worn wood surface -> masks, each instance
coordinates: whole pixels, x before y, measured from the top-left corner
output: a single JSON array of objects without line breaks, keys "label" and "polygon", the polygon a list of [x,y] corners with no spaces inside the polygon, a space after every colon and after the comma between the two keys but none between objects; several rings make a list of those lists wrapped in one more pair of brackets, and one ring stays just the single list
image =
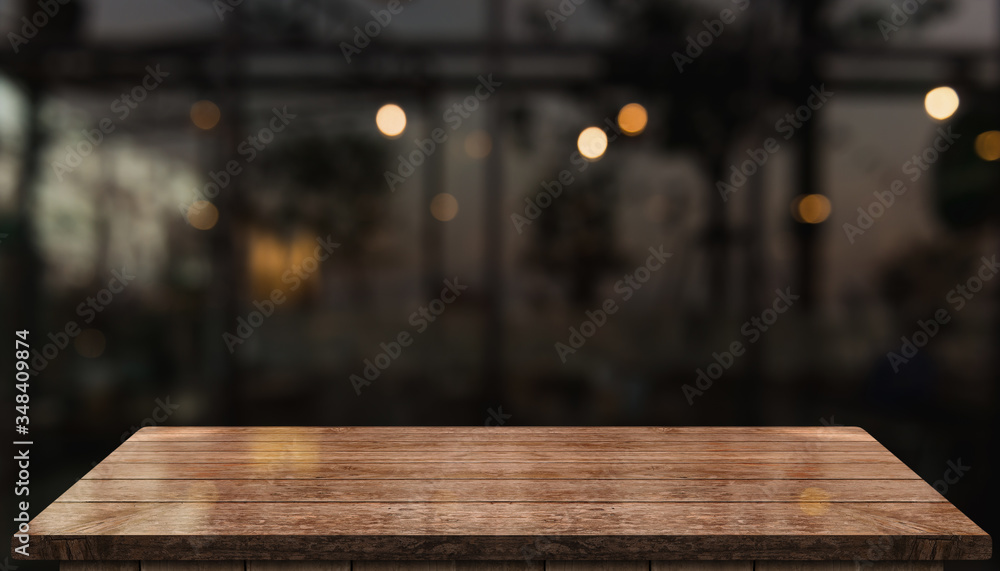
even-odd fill
[{"label": "worn wood surface", "polygon": [[650,571],[755,571],[754,562],[750,561],[650,561]]},{"label": "worn wood surface", "polygon": [[375,463],[291,463],[171,464],[103,462],[86,475],[83,479],[222,480],[263,479],[268,480],[293,479],[374,480],[382,479],[401,480],[443,480],[466,479],[491,480],[506,479],[613,480],[738,479],[783,480],[788,479],[909,480],[920,480],[918,476],[901,463],[871,463],[849,464],[840,463],[778,464],[748,462],[730,463],[610,463],[606,462],[514,463],[496,463],[486,460],[476,463],[415,463],[397,462]]},{"label": "worn wood surface", "polygon": [[246,562],[236,560],[230,561],[188,561],[164,560],[162,561],[141,561],[141,571],[245,571]]},{"label": "worn wood surface", "polygon": [[453,560],[397,561],[236,561],[215,562],[195,561],[151,562],[91,562],[63,561],[59,571],[159,571],[856,571],[863,569],[870,571],[943,571],[943,562],[937,561],[703,561],[536,561],[527,559],[523,561],[457,561]]},{"label": "worn wood surface", "polygon": [[439,560],[437,561],[356,561],[352,562],[353,571],[546,571],[544,561],[471,561]]},{"label": "worn wood surface", "polygon": [[245,561],[245,571],[352,571],[352,565],[350,561]]},{"label": "worn wood surface", "polygon": [[649,571],[650,561],[634,560],[636,561],[547,561],[545,571]]},{"label": "worn wood surface", "polygon": [[143,428],[32,521],[32,559],[146,559],[142,571],[175,571],[166,560],[250,560],[268,571],[267,561],[356,560],[354,568],[373,560],[423,560],[448,566],[459,560],[508,560],[513,566],[542,561],[577,571],[568,561],[590,560],[592,565],[622,565],[630,561],[663,565],[680,560],[930,560],[987,558],[992,550],[989,537],[860,428],[846,427],[788,428],[358,428],[154,428]]},{"label": "worn wood surface", "polygon": [[140,561],[62,561],[59,567],[60,571],[141,571]]},{"label": "worn wood surface", "polygon": [[803,562],[799,561],[761,561],[755,562],[754,571],[903,571],[943,571],[943,562],[923,561],[873,561],[861,560],[857,561]]}]

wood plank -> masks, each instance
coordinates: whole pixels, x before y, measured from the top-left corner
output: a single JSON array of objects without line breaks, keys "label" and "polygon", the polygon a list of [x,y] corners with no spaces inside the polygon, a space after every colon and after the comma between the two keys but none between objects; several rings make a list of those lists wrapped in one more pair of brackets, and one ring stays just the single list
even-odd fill
[{"label": "wood plank", "polygon": [[220,561],[190,561],[168,560],[143,560],[141,563],[141,571],[245,571],[245,564],[243,560]]},{"label": "wood plank", "polygon": [[[141,571],[139,561],[61,561],[59,565],[60,571]],[[16,567],[10,566],[11,570]]]},{"label": "wood plank", "polygon": [[[460,535],[587,535],[598,533],[690,535],[750,534],[773,533],[781,534],[896,533],[986,535],[949,503],[829,503],[821,514],[797,502],[746,503],[708,502],[620,503],[521,503],[517,502],[363,503],[133,503],[88,503],[83,510],[78,503],[55,502],[39,514],[33,527],[37,535],[92,534],[230,534],[267,535],[301,531],[309,535],[396,535],[414,532],[414,522],[423,534]],[[295,526],[309,520],[310,528],[302,531]]]},{"label": "wood plank", "polygon": [[482,561],[482,571],[499,561],[523,562],[593,561],[814,560],[928,560],[989,558],[993,546],[989,537],[861,429],[851,428],[469,428],[301,428],[189,429],[156,427],[137,434],[31,522],[34,559],[297,561]]},{"label": "wood plank", "polygon": [[337,440],[280,442],[272,441],[194,441],[128,440],[117,449],[122,452],[174,452],[189,453],[244,452],[353,452],[409,454],[415,452],[461,452],[483,454],[523,452],[548,453],[669,452],[701,453],[712,452],[807,452],[814,453],[837,452],[861,452],[887,455],[887,451],[878,442],[800,441],[752,442],[704,442],[692,441],[670,442],[635,441],[588,441],[566,442],[533,441],[485,442],[442,441],[420,442]]},{"label": "wood plank", "polygon": [[476,440],[492,442],[516,440],[561,441],[615,441],[619,440],[741,442],[780,441],[875,441],[870,435],[859,427],[510,427],[223,427],[180,427],[159,426],[141,428],[129,440],[204,441],[238,441],[343,440],[420,442],[435,441],[471,441]]},{"label": "wood plank", "polygon": [[112,462],[143,463],[266,463],[311,463],[356,461],[373,463],[422,462],[515,463],[568,462],[581,463],[606,462],[723,463],[744,463],[748,462],[787,463],[835,462],[848,463],[900,463],[897,459],[884,453],[866,452],[636,452],[534,452],[530,451],[485,453],[477,452],[425,452],[417,451],[405,454],[388,452],[335,452],[298,450],[286,452],[219,452],[195,454],[180,452],[129,452],[116,450],[105,460]]},{"label": "wood plank", "polygon": [[352,571],[351,561],[344,560],[338,561],[252,561],[245,561],[246,567],[246,571]]},{"label": "wood plank", "polygon": [[545,571],[650,571],[650,561],[634,560],[632,561],[547,561]]},{"label": "wood plank", "polygon": [[850,480],[649,480],[383,480],[343,481],[334,486],[318,480],[94,480],[82,479],[60,497],[59,502],[429,502],[692,502],[696,501],[731,502],[946,502],[942,496],[922,480],[868,480],[861,486]]},{"label": "wood plank", "polygon": [[465,561],[448,560],[426,561],[374,561],[360,560],[353,562],[353,571],[545,571],[543,561]]},{"label": "wood plank", "polygon": [[259,463],[203,464],[119,463],[104,461],[85,475],[84,479],[331,479],[339,480],[402,479],[426,479],[429,473],[438,480],[471,479],[615,479],[630,480],[653,479],[786,479],[915,480],[920,478],[902,463],[865,463],[855,464],[833,463],[793,464],[745,463],[722,464],[700,463],[679,464],[659,463],[401,463],[312,463],[266,464]]},{"label": "wood plank", "polygon": [[800,561],[756,561],[755,571],[858,571],[862,569],[866,571],[943,571],[943,562],[936,561]]},{"label": "wood plank", "polygon": [[650,561],[650,571],[754,571],[755,569],[753,561]]}]

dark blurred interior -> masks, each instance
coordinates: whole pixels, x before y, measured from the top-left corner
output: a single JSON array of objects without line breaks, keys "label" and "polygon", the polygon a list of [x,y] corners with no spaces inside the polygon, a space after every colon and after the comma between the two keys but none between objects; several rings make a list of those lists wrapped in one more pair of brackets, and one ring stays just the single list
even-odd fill
[{"label": "dark blurred interior", "polygon": [[[992,535],[1000,531],[997,486],[999,291],[988,263],[1000,254],[1000,5],[990,0],[392,0],[9,0],[0,4],[4,44],[0,51],[0,263],[4,337],[28,328],[32,340],[31,435],[36,444],[32,504],[35,514],[141,425],[860,425],[930,483],[941,481],[951,461],[968,465],[969,472],[938,490]],[[993,561],[948,564],[949,569],[998,569]],[[779,314],[776,289],[798,297]],[[55,569],[54,565],[11,562],[4,569]],[[672,256],[650,264],[650,248]]]}]

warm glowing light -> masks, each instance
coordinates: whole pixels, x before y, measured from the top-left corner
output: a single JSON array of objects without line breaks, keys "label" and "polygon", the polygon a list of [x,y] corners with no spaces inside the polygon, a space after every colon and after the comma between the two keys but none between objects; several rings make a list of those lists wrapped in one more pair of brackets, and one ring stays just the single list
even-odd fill
[{"label": "warm glowing light", "polygon": [[249,240],[247,268],[253,297],[257,299],[267,298],[274,289],[285,289],[287,284],[282,284],[281,277],[291,266],[291,258],[290,245],[278,237],[275,233],[268,231],[255,230],[250,233]]},{"label": "warm glowing light", "polygon": [[975,140],[975,150],[978,156],[984,160],[989,161],[994,161],[1000,159],[1000,131],[993,130],[979,134]]},{"label": "warm glowing light", "polygon": [[207,130],[211,129],[217,125],[221,117],[221,113],[219,108],[214,102],[207,100],[196,101],[191,107],[190,112],[190,117],[193,124],[200,129]]},{"label": "warm glowing light", "polygon": [[78,354],[86,358],[96,358],[103,354],[106,346],[106,339],[103,333],[96,329],[83,329],[74,340],[74,347]]},{"label": "warm glowing light", "polygon": [[187,213],[187,220],[194,228],[202,230],[209,230],[215,226],[219,218],[219,212],[215,205],[208,201],[200,200],[190,204]]},{"label": "warm glowing light", "polygon": [[489,155],[492,149],[492,140],[490,135],[486,131],[480,130],[475,130],[466,137],[464,143],[464,150],[469,157],[476,159],[482,159]]},{"label": "warm glowing light", "polygon": [[926,95],[924,104],[926,111],[931,117],[939,120],[943,120],[952,116],[957,110],[959,106],[959,98],[956,92],[950,87],[944,86],[933,89]]},{"label": "warm glowing light", "polygon": [[648,115],[646,109],[641,105],[637,103],[629,103],[622,108],[618,114],[617,121],[620,129],[627,135],[634,136],[640,134],[645,129],[648,119]]},{"label": "warm glowing light", "polygon": [[433,197],[430,206],[430,210],[433,217],[440,221],[450,221],[458,214],[458,203],[455,197],[447,193],[441,193]]},{"label": "warm glowing light", "polygon": [[395,104],[386,104],[379,109],[376,115],[376,124],[380,132],[387,137],[393,138],[400,136],[405,129],[407,121],[405,113],[402,108]]},{"label": "warm glowing light", "polygon": [[828,198],[820,194],[808,194],[796,198],[792,204],[792,213],[796,220],[803,223],[816,224],[823,222],[828,218],[831,212],[831,204]]},{"label": "warm glowing light", "polygon": [[579,152],[586,158],[594,160],[599,159],[606,151],[608,144],[608,140],[606,135],[602,129],[597,127],[588,127],[581,132],[578,138],[577,144]]},{"label": "warm glowing light", "polygon": [[831,497],[830,493],[821,488],[815,487],[805,488],[799,495],[798,502],[799,508],[806,514],[812,516],[822,515],[829,510]]}]

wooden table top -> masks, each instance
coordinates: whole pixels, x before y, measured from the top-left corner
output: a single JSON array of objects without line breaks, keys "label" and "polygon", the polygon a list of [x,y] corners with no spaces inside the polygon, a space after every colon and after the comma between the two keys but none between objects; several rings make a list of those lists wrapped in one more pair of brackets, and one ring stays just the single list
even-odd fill
[{"label": "wooden table top", "polygon": [[757,560],[768,559],[907,560],[988,559],[991,553],[991,538],[859,427],[764,428],[626,427],[604,428],[512,427],[171,428],[150,426],[137,432],[31,522],[31,559],[94,560],[248,559],[252,560],[383,559],[582,559]]}]

